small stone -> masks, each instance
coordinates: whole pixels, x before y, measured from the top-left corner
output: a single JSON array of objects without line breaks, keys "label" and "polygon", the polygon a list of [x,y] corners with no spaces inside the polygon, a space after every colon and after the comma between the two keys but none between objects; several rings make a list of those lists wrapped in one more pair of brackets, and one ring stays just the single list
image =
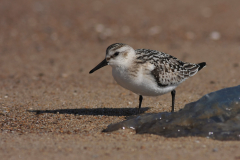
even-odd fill
[{"label": "small stone", "polygon": [[240,65],[238,63],[234,63],[233,66],[234,67],[238,67]]},{"label": "small stone", "polygon": [[63,73],[62,76],[63,78],[67,78],[68,76],[68,74],[67,73]]},{"label": "small stone", "polygon": [[160,33],[161,31],[161,27],[159,26],[154,26],[150,28],[148,32],[150,36],[151,35],[155,35]]},{"label": "small stone", "polygon": [[210,84],[215,84],[215,81],[211,80],[213,81],[210,81]]},{"label": "small stone", "polygon": [[103,24],[97,24],[95,27],[95,31],[100,33],[104,31],[105,28]]},{"label": "small stone", "polygon": [[218,148],[215,148],[211,151],[216,152],[218,151]]},{"label": "small stone", "polygon": [[210,33],[210,38],[213,40],[219,40],[221,38],[221,34],[219,32],[215,31],[214,31]]}]

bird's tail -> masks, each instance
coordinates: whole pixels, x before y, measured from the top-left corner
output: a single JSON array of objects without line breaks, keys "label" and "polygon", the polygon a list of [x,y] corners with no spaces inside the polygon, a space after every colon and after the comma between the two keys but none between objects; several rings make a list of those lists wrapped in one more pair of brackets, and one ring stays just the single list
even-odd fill
[{"label": "bird's tail", "polygon": [[199,71],[204,67],[206,66],[206,62],[201,62],[203,63],[198,63],[199,66],[198,71]]}]

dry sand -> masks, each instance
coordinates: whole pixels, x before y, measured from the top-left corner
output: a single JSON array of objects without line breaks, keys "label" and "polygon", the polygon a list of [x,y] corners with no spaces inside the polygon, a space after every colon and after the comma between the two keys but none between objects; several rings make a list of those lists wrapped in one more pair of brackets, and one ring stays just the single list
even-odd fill
[{"label": "dry sand", "polygon": [[[118,86],[111,75],[111,67],[106,67],[89,76],[88,72],[103,59],[108,45],[117,42],[122,42],[137,48],[148,48],[166,52],[184,61],[193,62],[207,62],[207,67],[178,87],[176,98],[176,110],[183,108],[185,104],[197,100],[205,94],[223,88],[240,84],[240,19],[239,0],[204,0],[198,1],[186,0],[176,1],[172,0],[156,1],[98,0],[94,1],[82,0],[44,0],[40,1],[30,0],[20,0],[16,1],[2,0],[0,7],[0,124],[0,159],[113,159],[202,159],[240,159],[240,141],[220,141],[197,137],[191,137],[167,138],[155,135],[138,135],[132,130],[122,130],[111,133],[101,133],[103,129],[110,124],[124,120],[126,116],[134,115],[138,104],[138,96]],[[171,98],[170,93],[159,97],[144,97],[143,106],[145,113],[155,113],[171,110]],[[33,110],[37,112],[29,112]]]}]

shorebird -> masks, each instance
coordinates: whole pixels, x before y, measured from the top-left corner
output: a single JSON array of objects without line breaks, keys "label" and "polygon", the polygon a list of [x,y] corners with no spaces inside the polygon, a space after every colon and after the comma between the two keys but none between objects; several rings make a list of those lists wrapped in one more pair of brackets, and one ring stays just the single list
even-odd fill
[{"label": "shorebird", "polygon": [[104,60],[95,67],[89,72],[90,74],[103,67],[109,64],[112,68],[112,74],[117,83],[124,88],[129,90],[139,95],[139,101],[138,114],[140,112],[143,96],[157,96],[165,94],[171,91],[172,99],[172,108],[171,112],[174,112],[175,95],[176,93],[175,88],[187,79],[192,76],[193,76],[207,64],[204,62],[195,64],[193,63],[184,62],[168,54],[154,50],[146,49],[138,49],[134,50],[131,46],[121,43],[116,43],[109,46],[106,51],[106,55]]}]

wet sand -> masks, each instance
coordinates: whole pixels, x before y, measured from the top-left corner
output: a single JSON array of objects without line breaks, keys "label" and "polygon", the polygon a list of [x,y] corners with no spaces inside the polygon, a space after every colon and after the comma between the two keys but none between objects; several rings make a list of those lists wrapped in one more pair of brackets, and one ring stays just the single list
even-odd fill
[{"label": "wet sand", "polygon": [[[227,87],[235,86],[240,84],[240,41],[240,12],[239,8],[240,2],[236,0],[225,1],[219,0],[195,2],[187,0],[177,2],[173,1],[130,1],[74,1],[36,1],[24,0],[13,2],[5,0],[1,2],[0,13],[0,96],[0,123],[1,127],[0,138],[0,159],[148,159],[240,159],[240,141],[219,141],[201,137],[169,138],[148,134],[138,135],[132,130],[122,130],[111,133],[101,133],[109,124],[119,122],[131,115],[135,115],[139,96],[118,86],[111,74],[111,67],[107,66],[93,74],[89,75],[90,70],[103,60],[107,46],[116,42],[120,42],[128,44],[135,48],[147,48],[166,52],[184,61],[191,62],[206,62],[207,66],[197,74],[180,85],[176,90],[176,112],[186,104],[197,100],[207,93]],[[157,113],[171,110],[171,93],[157,97],[144,97],[142,108],[144,113]]]}]

